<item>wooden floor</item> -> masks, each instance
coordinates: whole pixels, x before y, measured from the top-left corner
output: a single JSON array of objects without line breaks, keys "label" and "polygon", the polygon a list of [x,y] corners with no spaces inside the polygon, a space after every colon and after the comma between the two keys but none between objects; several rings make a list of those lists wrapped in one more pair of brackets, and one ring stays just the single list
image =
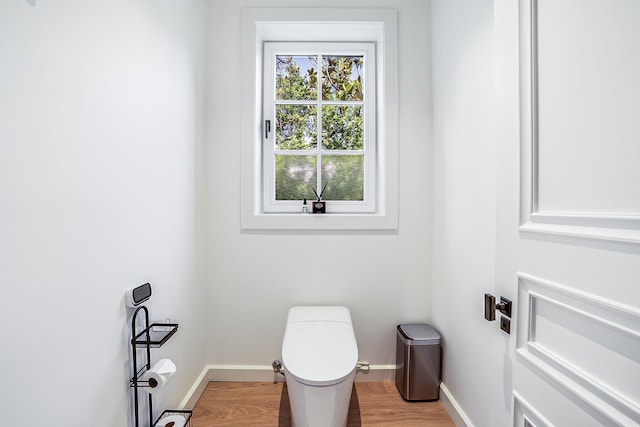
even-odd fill
[{"label": "wooden floor", "polygon": [[[286,384],[282,383],[254,382],[210,382],[193,410],[192,427],[227,426],[249,426],[254,427],[265,426],[291,427],[291,419]],[[407,402],[402,399],[393,382],[356,382],[350,403],[348,423],[349,427],[363,426],[434,427],[456,427],[440,402]]]}]

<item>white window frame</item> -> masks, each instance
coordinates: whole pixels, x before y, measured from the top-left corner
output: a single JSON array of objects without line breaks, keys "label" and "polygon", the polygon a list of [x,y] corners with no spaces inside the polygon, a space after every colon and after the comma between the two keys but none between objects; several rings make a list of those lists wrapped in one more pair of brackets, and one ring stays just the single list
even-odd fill
[{"label": "white window frame", "polygon": [[[265,213],[300,213],[303,200],[277,201],[275,195],[275,158],[277,154],[307,155],[316,156],[319,170],[322,155],[363,155],[364,161],[364,196],[362,201],[340,201],[327,199],[326,213],[375,213],[376,179],[375,169],[376,165],[376,102],[375,85],[376,81],[375,60],[375,43],[366,43],[288,42],[264,42],[264,69],[263,118],[271,123],[273,128],[271,132],[264,132],[263,151],[263,209]],[[274,59],[276,55],[308,55],[306,54],[333,56],[363,56],[364,60],[363,101],[322,101],[320,94],[315,100],[305,101],[276,101],[275,96],[275,63]],[[359,105],[363,106],[364,124],[364,150],[327,150],[322,148],[322,135],[318,134],[317,149],[309,150],[298,150],[289,152],[276,150],[275,137],[275,105],[284,103],[291,104],[308,104],[317,106],[319,116],[323,105]],[[322,80],[322,68],[318,65],[318,93]],[[320,183],[312,183],[314,188],[318,189]],[[321,123],[319,119],[317,124],[321,129]]]},{"label": "white window frame", "polygon": [[[326,9],[252,8],[243,10],[241,58],[242,81],[247,82],[239,88],[241,100],[241,228],[248,230],[273,229],[324,230],[392,230],[398,228],[398,86],[397,13],[395,9]],[[376,81],[376,113],[375,196],[375,209],[371,212],[351,212],[316,214],[265,212],[264,206],[263,165],[264,146],[262,101],[263,83],[263,44],[268,41],[325,42],[374,42],[376,52],[376,70],[384,76]]]}]

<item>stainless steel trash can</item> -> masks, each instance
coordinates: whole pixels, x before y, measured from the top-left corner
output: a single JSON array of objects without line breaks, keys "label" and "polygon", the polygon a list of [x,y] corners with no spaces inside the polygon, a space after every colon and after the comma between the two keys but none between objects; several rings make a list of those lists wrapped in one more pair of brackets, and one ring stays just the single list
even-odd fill
[{"label": "stainless steel trash can", "polygon": [[397,328],[396,367],[396,385],[401,396],[407,401],[438,400],[441,377],[441,338],[439,333],[431,326],[424,324],[399,324]]}]

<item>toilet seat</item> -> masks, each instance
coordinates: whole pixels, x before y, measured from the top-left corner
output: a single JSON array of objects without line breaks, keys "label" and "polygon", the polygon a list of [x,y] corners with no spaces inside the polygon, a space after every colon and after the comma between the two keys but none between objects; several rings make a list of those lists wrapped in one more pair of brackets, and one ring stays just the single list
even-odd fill
[{"label": "toilet seat", "polygon": [[319,386],[336,384],[346,379],[355,368],[357,363],[357,347],[351,324],[339,322],[299,322],[288,325],[283,343],[282,356],[287,375],[293,375],[302,383]]},{"label": "toilet seat", "polygon": [[357,366],[358,350],[353,329],[348,311],[342,307],[320,307],[317,313],[309,312],[308,307],[301,311],[295,307],[290,310],[284,337],[282,351],[282,359],[287,375],[291,375],[304,384],[319,386],[328,386],[342,382],[351,375]]}]

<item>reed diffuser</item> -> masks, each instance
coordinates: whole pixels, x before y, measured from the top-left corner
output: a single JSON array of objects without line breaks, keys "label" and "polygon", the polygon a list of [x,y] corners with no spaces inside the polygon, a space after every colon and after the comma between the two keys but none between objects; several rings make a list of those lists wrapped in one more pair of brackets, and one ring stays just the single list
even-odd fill
[{"label": "reed diffuser", "polygon": [[319,195],[316,190],[313,186],[309,185],[314,193],[317,199],[318,200],[311,202],[312,208],[312,213],[322,213],[322,214],[326,213],[326,201],[322,201],[322,197],[327,186],[328,182],[327,180],[324,185]]}]

